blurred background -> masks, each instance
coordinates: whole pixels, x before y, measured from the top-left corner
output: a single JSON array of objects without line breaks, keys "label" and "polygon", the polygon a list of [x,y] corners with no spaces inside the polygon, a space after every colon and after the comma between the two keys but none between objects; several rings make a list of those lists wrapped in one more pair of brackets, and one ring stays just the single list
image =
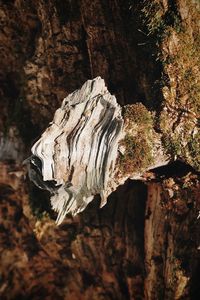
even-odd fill
[{"label": "blurred background", "polygon": [[[199,107],[199,2],[192,0],[155,0],[151,1],[131,0],[29,0],[0,0],[0,202],[0,299],[6,299],[171,299],[200,299],[200,292],[198,284],[200,272],[200,230],[198,217],[200,208],[199,171],[200,159],[198,139],[190,140],[191,132],[196,132]],[[155,115],[155,130],[163,135],[165,145],[172,158],[182,157],[180,165],[173,164],[163,169],[154,171],[142,181],[128,181],[109,197],[108,204],[100,211],[98,196],[85,211],[74,218],[69,215],[61,226],[55,227],[55,216],[49,206],[49,195],[33,186],[26,177],[27,169],[21,164],[30,154],[30,148],[52,119],[55,111],[67,95],[80,87],[87,80],[100,75],[105,80],[110,92],[114,94],[121,105],[132,104],[140,102]],[[180,136],[180,125],[184,133]],[[184,146],[187,151],[183,153]]]}]

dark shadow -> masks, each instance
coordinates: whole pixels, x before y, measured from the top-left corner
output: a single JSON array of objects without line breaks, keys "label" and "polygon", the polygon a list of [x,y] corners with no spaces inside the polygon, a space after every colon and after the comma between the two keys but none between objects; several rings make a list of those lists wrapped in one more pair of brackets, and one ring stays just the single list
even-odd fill
[{"label": "dark shadow", "polygon": [[166,166],[163,166],[149,170],[154,173],[155,173],[156,177],[161,178],[178,177],[182,177],[186,175],[190,172],[194,174],[200,174],[194,168],[187,164],[181,161],[177,161],[179,160],[167,164]]}]

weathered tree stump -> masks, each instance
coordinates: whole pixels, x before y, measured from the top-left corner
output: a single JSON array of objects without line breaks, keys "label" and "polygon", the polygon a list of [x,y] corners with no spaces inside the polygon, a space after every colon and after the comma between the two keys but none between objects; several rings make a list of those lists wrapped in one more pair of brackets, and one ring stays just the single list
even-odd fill
[{"label": "weathered tree stump", "polygon": [[[0,199],[0,298],[5,300],[16,299],[187,299],[200,299],[199,278],[200,271],[199,184],[200,157],[199,150],[199,9],[199,4],[197,0],[156,1],[86,0],[76,1],[40,0],[32,1],[12,0],[0,2],[0,50],[1,56],[0,79]],[[112,185],[116,181],[115,191],[111,192],[105,206],[100,209],[100,199],[97,195],[83,211],[74,217],[67,215],[60,226],[55,226],[56,215],[49,206],[49,194],[31,185],[29,180],[25,180],[26,169],[21,162],[31,155],[30,150],[47,127],[65,97],[82,86],[85,82],[99,76],[104,79],[110,93],[115,96],[122,110],[124,137],[117,142],[119,152],[114,169],[120,172],[113,177]],[[161,157],[166,157],[157,169],[153,157],[159,161]],[[168,166],[161,165],[169,159]],[[159,153],[154,149],[162,149]]]}]

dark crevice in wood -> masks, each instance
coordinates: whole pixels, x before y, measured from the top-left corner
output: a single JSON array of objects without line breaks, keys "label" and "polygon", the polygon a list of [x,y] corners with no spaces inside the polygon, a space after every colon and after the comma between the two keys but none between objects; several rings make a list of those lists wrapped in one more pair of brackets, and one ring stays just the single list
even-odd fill
[{"label": "dark crevice in wood", "polygon": [[194,168],[187,164],[181,161],[177,160],[168,164],[167,165],[152,169],[149,171],[156,175],[156,177],[161,179],[172,177],[182,177],[186,175],[190,172],[194,174],[200,174]]}]

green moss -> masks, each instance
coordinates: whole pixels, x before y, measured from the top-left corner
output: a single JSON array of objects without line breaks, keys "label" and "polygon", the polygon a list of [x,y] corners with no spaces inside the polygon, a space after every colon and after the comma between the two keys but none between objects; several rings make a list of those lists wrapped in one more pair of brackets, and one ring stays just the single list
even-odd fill
[{"label": "green moss", "polygon": [[136,124],[141,126],[147,130],[153,126],[153,118],[151,112],[148,111],[145,106],[141,103],[137,103],[133,105],[126,105],[124,108],[123,116],[124,116],[125,122],[130,128],[134,122]]},{"label": "green moss", "polygon": [[195,113],[199,113],[200,109],[200,88],[199,71],[198,67],[200,63],[200,54],[199,50],[200,46],[200,38],[192,39],[187,32],[183,32],[178,35],[179,47],[179,51],[173,57],[173,63],[170,65],[165,67],[165,72],[167,73],[169,72],[168,68],[173,68],[174,76],[179,84],[180,81],[182,83],[177,86],[177,96],[175,100],[176,105],[182,108],[186,109]]},{"label": "green moss", "polygon": [[163,6],[161,2],[157,1],[151,1],[145,0],[144,2],[144,6],[142,10],[142,13],[144,17],[144,22],[146,26],[148,31],[148,35],[150,35],[154,36],[157,41],[159,41],[163,39],[167,34],[168,36],[168,30],[171,26],[172,27],[177,31],[175,32],[181,32],[183,28],[182,27],[181,19],[179,14],[177,13],[177,9],[175,4],[169,4],[169,8],[166,10]]},{"label": "green moss", "polygon": [[121,144],[125,149],[124,153],[120,158],[120,168],[123,173],[136,173],[141,172],[151,165],[152,165],[154,160],[153,157],[153,118],[151,113],[146,109],[144,105],[140,103],[137,103],[133,105],[127,105],[124,109],[124,114],[125,126],[128,132],[123,140]]},{"label": "green moss", "polygon": [[[184,138],[179,134],[175,133],[172,135],[168,134],[163,134],[163,138],[162,141],[167,154],[169,154],[174,158],[180,158],[184,160],[189,164],[195,169],[199,171],[200,171],[200,146],[199,148],[200,142],[200,134],[198,133],[194,136],[190,135]],[[187,139],[187,143],[184,147],[183,145],[185,141]]]},{"label": "green moss", "polygon": [[136,137],[132,137],[131,135],[127,134],[124,139],[121,145],[125,146],[125,150],[126,148],[125,154],[120,157],[120,167],[123,173],[135,173],[140,172],[144,170],[153,163],[152,148],[152,146],[148,141],[146,137],[141,135]]},{"label": "green moss", "polygon": [[198,132],[194,138],[190,138],[190,139],[187,146],[190,156],[190,164],[196,169],[200,171],[200,135]]},{"label": "green moss", "polygon": [[174,134],[173,137],[169,135],[165,134],[163,134],[162,141],[167,154],[169,154],[174,158],[181,155],[182,148],[179,137],[177,137],[179,136]]},{"label": "green moss", "polygon": [[165,26],[164,15],[164,11],[162,6],[161,3],[159,3],[152,1],[146,1],[148,0],[144,1],[144,6],[142,10],[142,13],[144,17],[144,21],[146,26],[147,26],[148,32],[150,35],[157,34],[164,31]]},{"label": "green moss", "polygon": [[187,19],[181,20],[177,7],[170,6],[165,13],[162,6],[153,1],[149,4],[144,1],[145,5],[146,20],[149,34],[153,34],[157,41],[158,47],[160,47],[160,52],[157,59],[162,63],[163,71],[163,77],[160,82],[163,89],[163,106],[166,110],[161,112],[159,121],[161,130],[163,134],[163,145],[167,153],[173,157],[177,157],[185,161],[196,169],[200,171],[199,134],[193,137],[194,127],[199,128],[195,124],[200,112],[200,79],[199,74],[200,54],[199,20],[199,10],[197,9],[195,1],[186,0],[186,4],[188,11],[188,17],[191,21],[189,24]]},{"label": "green moss", "polygon": [[[157,60],[161,62],[164,69],[162,81],[164,85],[168,86],[172,83],[168,82],[169,78],[173,74],[174,80],[178,83],[176,89],[176,98],[171,100],[175,100],[175,104],[184,109],[187,105],[187,109],[191,110],[196,113],[199,113],[200,107],[200,92],[199,71],[198,67],[200,63],[200,53],[199,49],[200,47],[199,26],[198,21],[200,16],[196,1],[186,0],[186,4],[190,16],[192,20],[191,24],[188,27],[188,22],[182,21],[179,13],[179,9],[177,8],[175,3],[168,4],[168,9],[164,9],[163,5],[158,1],[149,1],[145,0],[143,9],[141,10],[144,17],[144,23],[148,31],[148,35],[152,35],[155,39],[159,51]],[[163,45],[170,45],[170,52],[162,51]],[[171,98],[175,97],[173,94]]]}]

